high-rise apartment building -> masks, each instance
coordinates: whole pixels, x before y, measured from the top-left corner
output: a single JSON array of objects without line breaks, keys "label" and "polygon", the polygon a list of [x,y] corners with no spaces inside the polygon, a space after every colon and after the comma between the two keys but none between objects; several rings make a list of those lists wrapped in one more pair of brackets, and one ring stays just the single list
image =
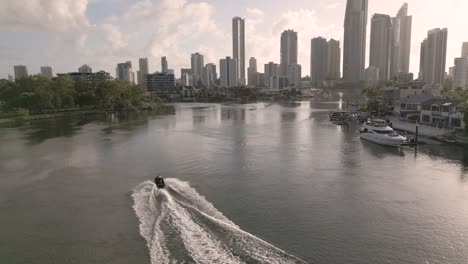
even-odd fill
[{"label": "high-rise apartment building", "polygon": [[445,27],[444,29],[437,28],[429,31],[426,39],[422,42],[421,47],[420,70],[420,79],[427,83],[432,84],[440,84],[443,82],[446,68],[446,61],[447,45],[448,31]]},{"label": "high-rise apartment building", "polygon": [[297,64],[290,64],[288,67],[288,75],[287,73],[288,79],[289,87],[294,88],[300,88],[301,86],[301,78],[302,72],[301,65]]},{"label": "high-rise apartment building", "polygon": [[202,81],[203,72],[204,64],[204,56],[198,52],[191,55],[191,67],[195,85],[199,85]]},{"label": "high-rise apartment building", "polygon": [[391,61],[391,53],[393,45],[393,37],[392,21],[390,16],[381,14],[374,14],[371,20],[371,28],[370,49],[369,66],[375,67],[379,69],[379,81],[387,81],[391,79],[390,73]]},{"label": "high-rise apartment building", "polygon": [[292,30],[285,30],[281,35],[280,59],[280,73],[283,77],[288,75],[288,66],[293,64],[297,64],[298,60],[298,37],[297,33]]},{"label": "high-rise apartment building", "polygon": [[237,73],[238,68],[237,64],[238,64],[237,60],[230,57],[226,57],[225,59],[221,59],[220,62],[220,83],[221,87],[235,87],[239,85],[238,78],[238,71]]},{"label": "high-rise apartment building", "polygon": [[15,80],[22,79],[28,77],[28,74],[27,67],[23,65],[17,65],[15,66],[14,67],[14,74]]},{"label": "high-rise apartment building", "polygon": [[356,82],[364,79],[365,62],[367,18],[368,6],[368,0],[347,0],[347,4],[346,9],[344,25],[344,44],[343,67],[343,80],[350,82]]},{"label": "high-rise apartment building", "polygon": [[269,62],[269,63],[264,65],[264,83],[265,87],[272,89],[272,87],[270,86],[272,78],[280,75],[280,65],[273,62]]},{"label": "high-rise apartment building", "polygon": [[332,39],[327,42],[327,72],[326,76],[328,80],[339,80],[341,76],[340,70],[341,60],[341,55],[340,42],[336,40]]},{"label": "high-rise apartment building", "polygon": [[164,73],[168,73],[168,62],[166,57],[164,55],[161,59],[161,72]]},{"label": "high-rise apartment building", "polygon": [[217,75],[216,65],[212,63],[208,63],[210,64],[206,64],[203,71],[203,78],[202,76],[203,85],[209,88],[215,87],[217,79],[218,78]]},{"label": "high-rise apartment building", "polygon": [[392,40],[391,62],[390,71],[390,77],[392,78],[399,73],[409,73],[410,61],[411,42],[412,22],[412,16],[408,16],[408,4],[404,3],[397,14],[396,17],[392,18],[392,31],[393,29]]},{"label": "high-rise apartment building", "polygon": [[139,85],[147,86],[146,85],[146,75],[149,74],[149,67],[148,58],[140,58],[139,61],[139,69],[137,72],[137,80]]},{"label": "high-rise apartment building", "polygon": [[257,60],[253,57],[252,56],[249,60],[248,75],[248,85],[251,86],[257,86],[257,72],[258,74],[257,65]]},{"label": "high-rise apartment building", "polygon": [[246,85],[245,62],[245,20],[239,17],[235,17],[232,21],[232,34],[233,34],[232,38],[233,42],[233,59],[237,61],[237,66],[238,82],[242,85]]},{"label": "high-rise apartment building", "polygon": [[42,66],[40,67],[41,75],[50,79],[54,76],[53,75],[52,67],[48,66]]},{"label": "high-rise apartment building", "polygon": [[453,78],[454,82],[453,83],[454,87],[461,87],[465,89],[468,89],[468,56],[467,56],[459,58],[455,58],[455,65],[453,71]]},{"label": "high-rise apartment building", "polygon": [[126,61],[128,62],[117,64],[116,73],[116,79],[123,80],[127,81],[133,84],[134,84],[135,80],[134,76],[134,72],[132,70],[132,65],[131,61]]},{"label": "high-rise apartment building", "polygon": [[327,55],[328,49],[327,40],[321,37],[318,37],[311,40],[311,61],[310,72],[311,84],[316,85],[320,85],[326,80],[327,70]]}]

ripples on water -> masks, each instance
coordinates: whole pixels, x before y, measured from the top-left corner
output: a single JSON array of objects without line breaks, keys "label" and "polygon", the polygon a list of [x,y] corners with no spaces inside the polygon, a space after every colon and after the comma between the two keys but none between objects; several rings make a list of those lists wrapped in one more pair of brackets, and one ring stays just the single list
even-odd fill
[{"label": "ripples on water", "polygon": [[[94,116],[35,121],[18,127],[0,127],[0,263],[76,263],[99,264],[149,263],[148,252],[152,263],[232,263],[301,262],[292,255],[311,263],[389,264],[394,263],[466,264],[468,257],[468,153],[466,149],[447,145],[421,146],[416,154],[412,148],[391,149],[359,140],[358,125],[338,127],[328,122],[328,113],[340,105],[335,101],[237,105],[201,104],[178,104],[168,107],[167,115]],[[150,181],[156,168],[163,175],[177,177],[168,181],[168,189],[158,191]]]},{"label": "ripples on water", "polygon": [[175,179],[166,179],[166,189],[158,189],[150,180],[139,185],[132,194],[134,201],[133,207],[140,221],[140,233],[146,240],[151,259],[151,263],[155,264],[160,263],[223,263],[227,264],[242,263],[306,263],[290,255],[268,243],[242,230],[228,219],[186,182]]}]

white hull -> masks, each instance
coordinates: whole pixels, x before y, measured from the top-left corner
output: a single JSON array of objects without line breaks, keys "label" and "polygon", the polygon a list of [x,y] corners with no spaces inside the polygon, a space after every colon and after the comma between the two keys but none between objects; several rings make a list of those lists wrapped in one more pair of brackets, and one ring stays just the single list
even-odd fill
[{"label": "white hull", "polygon": [[360,137],[361,139],[369,141],[380,145],[392,147],[398,147],[403,143],[404,139],[403,137],[391,137],[380,135],[366,133],[362,133]]}]

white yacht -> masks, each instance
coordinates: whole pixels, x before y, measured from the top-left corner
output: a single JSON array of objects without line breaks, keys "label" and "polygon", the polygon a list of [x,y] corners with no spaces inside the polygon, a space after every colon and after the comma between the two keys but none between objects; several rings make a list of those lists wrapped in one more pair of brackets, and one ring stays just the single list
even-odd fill
[{"label": "white yacht", "polygon": [[385,120],[371,119],[363,125],[360,131],[361,135],[360,136],[361,139],[367,140],[381,145],[394,147],[398,147],[407,139],[395,132],[392,128],[388,126]]}]

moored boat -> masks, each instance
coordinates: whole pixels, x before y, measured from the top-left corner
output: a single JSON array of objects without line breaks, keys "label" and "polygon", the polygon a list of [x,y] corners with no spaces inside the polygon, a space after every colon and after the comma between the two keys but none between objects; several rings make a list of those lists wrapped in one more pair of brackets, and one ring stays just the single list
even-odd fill
[{"label": "moored boat", "polygon": [[363,126],[360,131],[360,138],[374,143],[386,146],[395,147],[399,147],[402,143],[406,141],[406,138],[402,136],[395,132],[392,128],[388,126],[386,120],[372,119],[362,125]]}]

